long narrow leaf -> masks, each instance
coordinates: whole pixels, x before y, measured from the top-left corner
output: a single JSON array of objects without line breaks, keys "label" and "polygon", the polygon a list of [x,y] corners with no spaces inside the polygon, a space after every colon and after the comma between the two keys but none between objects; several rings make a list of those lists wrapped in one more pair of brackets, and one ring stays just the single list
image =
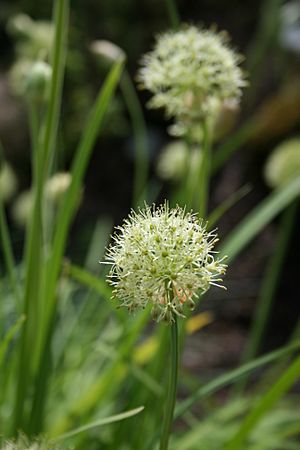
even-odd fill
[{"label": "long narrow leaf", "polygon": [[12,325],[5,335],[0,344],[0,366],[1,366],[9,345],[20,329],[25,320],[25,316],[23,314],[16,322],[16,323]]},{"label": "long narrow leaf", "polygon": [[118,61],[113,66],[97,98],[93,108],[85,131],[77,149],[72,167],[72,181],[57,218],[57,225],[54,236],[53,249],[47,265],[47,277],[44,289],[44,300],[45,304],[43,320],[43,333],[38,343],[38,350],[35,360],[35,366],[38,373],[36,380],[36,388],[31,417],[40,417],[47,389],[47,382],[49,375],[48,365],[51,339],[51,333],[54,321],[56,308],[56,285],[61,267],[69,229],[76,208],[82,182],[90,157],[95,142],[102,125],[104,117],[121,75],[124,61]]},{"label": "long narrow leaf", "polygon": [[178,406],[175,411],[175,418],[179,417],[201,398],[209,395],[217,391],[243,377],[255,370],[284,356],[300,348],[300,340],[288,346],[280,349],[258,358],[253,361],[246,364],[241,367],[229,372],[202,386],[189,397],[180,404]]},{"label": "long narrow leaf", "polygon": [[104,418],[102,418],[88,424],[82,426],[63,434],[57,438],[55,439],[58,440],[62,440],[91,429],[94,428],[105,425],[115,422],[123,420],[131,417],[141,412],[145,408],[142,406],[122,413]]},{"label": "long narrow leaf", "polygon": [[232,261],[246,246],[271,220],[286,207],[296,198],[300,195],[300,176],[299,178],[294,179],[281,188],[274,191],[246,216],[243,221],[238,224],[231,232],[220,247],[221,253],[227,255],[228,257],[227,261]]},{"label": "long narrow leaf", "polygon": [[233,438],[224,448],[224,450],[238,450],[243,446],[253,429],[266,414],[282,397],[293,385],[296,382],[300,375],[300,357],[298,357],[288,368],[279,379],[258,401],[256,405],[250,412],[242,422],[242,424]]}]

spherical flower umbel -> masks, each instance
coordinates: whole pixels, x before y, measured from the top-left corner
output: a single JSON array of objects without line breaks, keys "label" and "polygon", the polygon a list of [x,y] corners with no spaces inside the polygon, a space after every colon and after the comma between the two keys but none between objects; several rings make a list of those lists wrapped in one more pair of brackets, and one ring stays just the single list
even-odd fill
[{"label": "spherical flower umbel", "polygon": [[265,178],[268,185],[273,188],[281,187],[282,186],[293,179],[300,176],[300,137],[298,136],[287,140],[278,145],[271,154],[267,161],[264,172]]},{"label": "spherical flower umbel", "polygon": [[218,239],[214,232],[208,232],[204,223],[195,214],[187,213],[179,207],[172,209],[166,203],[158,208],[147,206],[143,209],[132,213],[118,229],[119,233],[115,234],[113,238],[114,242],[109,247],[106,258],[107,263],[112,265],[108,277],[108,282],[114,287],[113,296],[121,301],[121,306],[127,307],[130,311],[151,305],[154,318],[158,321],[164,320],[170,323],[174,320],[175,315],[184,316],[184,306],[194,308],[194,301],[212,285],[218,286],[226,267],[221,260],[214,256],[213,247]]},{"label": "spherical flower umbel", "polygon": [[138,77],[141,87],[149,90],[154,94],[148,105],[153,108],[165,108],[168,117],[175,117],[178,130],[184,130],[195,124],[199,125],[203,118],[216,118],[224,102],[239,102],[241,95],[241,90],[246,84],[243,74],[238,65],[240,63],[241,57],[228,47],[225,33],[217,33],[211,30],[206,30],[193,26],[188,26],[178,31],[171,31],[159,36],[153,50],[144,56],[142,60],[142,66],[139,71]]}]

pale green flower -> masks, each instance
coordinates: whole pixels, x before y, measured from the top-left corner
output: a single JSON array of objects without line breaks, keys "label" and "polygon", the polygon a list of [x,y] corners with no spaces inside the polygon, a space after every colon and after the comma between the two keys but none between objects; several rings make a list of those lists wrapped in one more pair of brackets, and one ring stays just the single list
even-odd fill
[{"label": "pale green flower", "polygon": [[228,47],[226,35],[209,30],[204,30],[191,25],[178,31],[171,31],[159,36],[153,50],[143,57],[141,67],[138,74],[138,80],[143,88],[150,90],[154,94],[148,105],[153,108],[165,108],[167,116],[175,118],[175,134],[182,134],[192,127],[201,123],[205,119],[216,119],[224,101],[239,102],[241,95],[241,90],[246,84],[242,71],[238,66],[241,57]]},{"label": "pale green flower", "polygon": [[18,41],[17,50],[18,55],[31,60],[48,58],[52,45],[54,36],[54,28],[53,23],[46,21],[36,21],[27,15],[22,13],[11,18],[8,23],[7,28],[8,32]]},{"label": "pale green flower", "polygon": [[43,61],[37,61],[31,65],[25,76],[24,83],[24,92],[28,98],[30,98],[35,101],[44,101],[46,97],[48,87],[49,87],[52,75],[52,70],[51,66],[47,63]]},{"label": "pale green flower", "polygon": [[183,140],[178,140],[170,143],[164,147],[159,157],[157,165],[157,173],[162,179],[169,180],[177,181],[181,179],[188,172],[192,177],[194,169],[199,167],[199,159],[201,159],[201,153],[198,148],[192,148],[191,150]]},{"label": "pale green flower", "polygon": [[267,161],[264,172],[265,178],[268,185],[273,188],[279,187],[292,180],[293,178],[300,177],[300,136],[283,142],[277,147],[275,149],[270,156]]},{"label": "pale green flower", "polygon": [[50,200],[55,204],[59,203],[65,193],[69,187],[71,183],[72,179],[72,175],[68,172],[58,172],[51,177],[46,183],[45,192],[46,198]]},{"label": "pale green flower", "polygon": [[30,218],[33,206],[33,194],[31,190],[26,190],[21,193],[17,198],[13,204],[12,209],[12,215],[13,219],[18,226],[22,228],[26,226]]},{"label": "pale green flower", "polygon": [[127,307],[130,311],[151,305],[154,318],[158,321],[164,320],[169,323],[173,321],[175,315],[184,317],[184,306],[194,308],[194,300],[209,289],[212,284],[218,286],[226,267],[221,259],[215,258],[213,248],[218,239],[215,233],[206,231],[205,223],[194,214],[188,213],[179,207],[172,209],[166,203],[158,208],[147,206],[143,209],[132,213],[118,229],[119,233],[113,237],[114,243],[109,247],[106,258],[108,264],[112,265],[108,277],[108,281],[114,288],[113,295],[121,301],[121,306]]}]

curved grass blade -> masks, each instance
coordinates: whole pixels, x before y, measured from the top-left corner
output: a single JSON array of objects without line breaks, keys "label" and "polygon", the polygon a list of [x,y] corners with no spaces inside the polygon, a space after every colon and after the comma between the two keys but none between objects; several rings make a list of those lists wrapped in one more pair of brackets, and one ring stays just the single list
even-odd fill
[{"label": "curved grass blade", "polygon": [[126,419],[138,414],[144,409],[144,405],[139,407],[131,410],[118,414],[104,418],[99,419],[95,421],[82,426],[65,433],[56,438],[56,441],[66,439],[75,435],[91,429],[94,428],[112,423]]}]

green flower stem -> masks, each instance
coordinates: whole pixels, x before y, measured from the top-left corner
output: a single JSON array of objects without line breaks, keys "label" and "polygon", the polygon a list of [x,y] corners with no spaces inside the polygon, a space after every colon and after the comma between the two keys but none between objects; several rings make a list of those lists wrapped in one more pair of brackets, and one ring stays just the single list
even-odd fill
[{"label": "green flower stem", "polygon": [[178,367],[178,331],[177,320],[176,316],[175,316],[170,328],[171,330],[171,363],[169,381],[166,404],[161,437],[160,445],[159,450],[167,450],[171,428],[173,420],[174,410],[175,406],[177,389]]},{"label": "green flower stem", "polygon": [[176,29],[179,27],[180,23],[180,18],[175,1],[176,0],[166,0],[166,5],[168,12],[171,24],[174,29]]},{"label": "green flower stem", "polygon": [[198,190],[199,188],[199,198],[198,196],[199,203],[198,210],[200,218],[205,218],[207,214],[207,209],[209,190],[209,182],[211,159],[211,138],[210,134],[209,125],[205,120],[202,126],[203,133],[203,137],[202,158],[200,159],[200,163],[199,178],[197,177],[199,181]]},{"label": "green flower stem", "polygon": [[129,74],[125,69],[120,82],[120,86],[131,120],[134,135],[135,153],[135,167],[133,193],[133,207],[141,206],[142,202],[142,197],[146,190],[147,180],[149,151],[148,147],[147,130],[142,109],[134,86]]}]

